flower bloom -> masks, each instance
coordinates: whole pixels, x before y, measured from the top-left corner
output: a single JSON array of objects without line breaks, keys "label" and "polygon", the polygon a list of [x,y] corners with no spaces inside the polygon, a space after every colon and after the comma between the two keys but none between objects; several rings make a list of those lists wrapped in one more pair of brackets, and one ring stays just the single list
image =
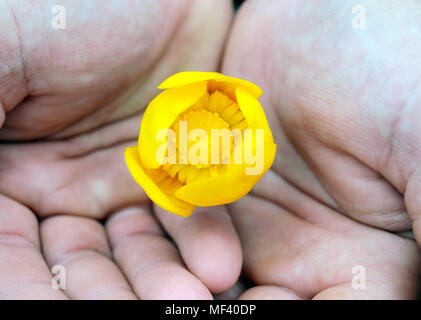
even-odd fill
[{"label": "flower bloom", "polygon": [[[126,163],[133,177],[155,203],[167,211],[186,217],[190,215],[196,206],[210,206],[226,204],[235,201],[247,194],[256,183],[271,166],[274,160],[276,148],[265,114],[258,100],[263,91],[251,82],[227,76],[214,72],[180,72],[166,79],[158,88],[165,90],[151,101],[143,116],[137,146],[130,147],[125,150]],[[220,138],[224,139],[224,134],[229,137],[220,143]]]}]

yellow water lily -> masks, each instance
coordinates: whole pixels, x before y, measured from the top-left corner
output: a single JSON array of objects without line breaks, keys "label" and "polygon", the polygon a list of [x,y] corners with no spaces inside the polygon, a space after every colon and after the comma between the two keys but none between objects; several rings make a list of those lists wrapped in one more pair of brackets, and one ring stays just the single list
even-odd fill
[{"label": "yellow water lily", "polygon": [[262,93],[261,89],[253,83],[214,72],[180,72],[166,79],[158,88],[165,90],[151,101],[143,116],[137,146],[130,147],[125,150],[126,163],[134,179],[145,191],[152,201],[167,211],[186,217],[190,215],[196,206],[210,206],[226,204],[237,200],[247,194],[271,166],[274,160],[276,148],[264,111],[258,100]]}]

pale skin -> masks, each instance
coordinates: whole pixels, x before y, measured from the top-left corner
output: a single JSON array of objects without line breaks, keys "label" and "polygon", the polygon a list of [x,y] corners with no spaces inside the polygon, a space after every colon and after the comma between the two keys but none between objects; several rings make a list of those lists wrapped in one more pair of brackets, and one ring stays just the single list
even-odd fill
[{"label": "pale skin", "polygon": [[[10,32],[0,34],[0,61],[0,138],[8,143],[0,144],[0,298],[95,299],[149,299],[172,298],[211,299],[211,293],[227,290],[236,282],[241,271],[257,285],[241,294],[240,298],[310,299],[353,298],[414,298],[421,259],[417,242],[393,234],[411,228],[421,244],[421,154],[420,110],[421,44],[420,4],[408,0],[404,6],[398,1],[359,1],[369,12],[366,30],[351,29],[353,1],[288,1],[248,0],[233,20],[230,1],[170,1],[110,2],[98,1],[91,7],[69,0],[61,3],[75,12],[88,12],[86,16],[69,12],[66,31],[56,31],[38,21],[43,17],[49,21],[51,14],[49,1],[38,1],[34,7],[0,1],[1,18]],[[186,219],[167,213],[152,204],[131,177],[123,161],[123,148],[136,144],[141,114],[149,101],[158,91],[154,88],[169,75],[183,70],[217,70],[255,82],[264,90],[261,102],[265,109],[278,147],[274,166],[248,196],[226,207],[202,208]],[[50,267],[59,264],[65,266],[67,273],[67,290],[52,290]],[[354,290],[351,285],[352,269],[357,264],[366,268],[367,290]]]}]

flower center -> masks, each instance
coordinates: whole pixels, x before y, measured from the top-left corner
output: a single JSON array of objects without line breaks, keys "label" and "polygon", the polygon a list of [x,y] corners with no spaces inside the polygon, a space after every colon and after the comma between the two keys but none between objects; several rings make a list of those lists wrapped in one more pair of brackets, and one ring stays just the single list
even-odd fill
[{"label": "flower center", "polygon": [[[216,112],[211,112],[206,109],[201,109],[199,110],[192,110],[186,113],[179,118],[179,121],[175,122],[172,127],[175,131],[176,135],[176,145],[179,159],[185,159],[187,164],[194,165],[197,169],[210,167],[212,160],[212,152],[217,152],[218,162],[216,163],[222,163],[223,154],[222,150],[215,150],[215,143],[211,143],[212,134],[216,132],[221,132],[227,134],[231,132],[227,129],[231,126]],[[200,163],[197,163],[198,152],[206,153],[202,157]],[[182,139],[187,140],[186,146],[184,148],[181,144]],[[230,149],[225,152],[231,152],[231,145]],[[230,137],[226,137],[230,140]],[[185,133],[183,137],[183,132]]]},{"label": "flower center", "polygon": [[183,114],[179,121],[175,122],[173,126],[178,135],[178,130],[180,121],[186,121],[187,123],[188,133],[195,129],[201,129],[205,131],[209,136],[212,129],[222,129],[230,127],[229,123],[224,120],[217,112],[211,112],[205,109],[201,109],[199,110],[192,110],[187,113]]},{"label": "flower center", "polygon": [[[177,164],[171,164],[167,163],[162,166],[163,171],[162,181],[172,186],[168,191],[175,190],[180,186],[205,178],[218,176],[226,170],[226,166],[223,161],[226,156],[230,157],[234,147],[233,139],[230,135],[228,145],[224,147],[224,137],[218,138],[218,144],[214,146],[215,140],[212,136],[217,132],[230,134],[233,129],[243,130],[248,127],[246,121],[237,103],[226,94],[215,89],[213,92],[207,92],[196,104],[189,108],[178,117],[171,127],[176,132]],[[207,148],[207,161],[194,162],[191,158],[192,151],[203,150],[199,147]],[[212,156],[218,148],[217,157],[218,161],[215,162],[215,156]],[[182,145],[182,139],[187,139],[186,145]],[[200,135],[205,135],[208,138],[204,140]],[[185,159],[185,163],[181,163],[180,159]],[[195,134],[200,130],[202,134]],[[196,140],[192,139],[197,136]],[[201,145],[205,142],[205,146]]]}]

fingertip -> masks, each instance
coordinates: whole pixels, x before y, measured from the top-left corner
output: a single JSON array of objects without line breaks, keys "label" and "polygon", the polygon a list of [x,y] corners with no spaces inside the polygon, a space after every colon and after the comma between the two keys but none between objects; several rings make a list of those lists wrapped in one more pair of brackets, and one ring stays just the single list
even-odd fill
[{"label": "fingertip", "polygon": [[82,250],[93,250],[101,253],[105,256],[111,255],[108,245],[104,228],[98,221],[89,218],[72,216],[65,216],[61,215],[51,217],[43,220],[40,226],[40,234],[46,259],[51,264],[56,264],[58,259]]},{"label": "fingertip", "polygon": [[241,271],[242,261],[242,255],[240,243],[234,229],[230,223],[225,223],[226,218],[209,212],[197,212],[196,217],[193,217],[191,232],[185,234],[185,241],[190,244],[190,248],[183,250],[182,254],[191,271],[214,293],[222,292],[233,286],[238,279]]},{"label": "fingertip", "polygon": [[[190,273],[181,265],[177,263],[167,263],[159,266],[155,266],[148,271],[146,270],[142,271],[142,278],[154,278],[154,281],[141,281],[144,283],[142,293],[144,293],[140,295],[141,299],[150,300],[160,299],[161,300],[212,300],[213,298],[211,294],[204,284]],[[157,274],[165,274],[168,276],[162,277],[158,277]],[[169,287],[172,290],[168,290]]]},{"label": "fingertip", "polygon": [[157,208],[157,213],[167,230],[173,237],[179,248],[181,254],[189,270],[200,279],[211,292],[216,293],[227,290],[235,284],[239,277],[242,265],[242,254],[240,242],[226,209],[222,206],[215,207],[197,208],[193,215],[185,219],[169,216],[169,214],[161,209]]},{"label": "fingertip", "polygon": [[291,290],[275,286],[257,286],[247,290],[242,294],[240,295],[239,300],[302,300],[299,296],[293,292]]}]

